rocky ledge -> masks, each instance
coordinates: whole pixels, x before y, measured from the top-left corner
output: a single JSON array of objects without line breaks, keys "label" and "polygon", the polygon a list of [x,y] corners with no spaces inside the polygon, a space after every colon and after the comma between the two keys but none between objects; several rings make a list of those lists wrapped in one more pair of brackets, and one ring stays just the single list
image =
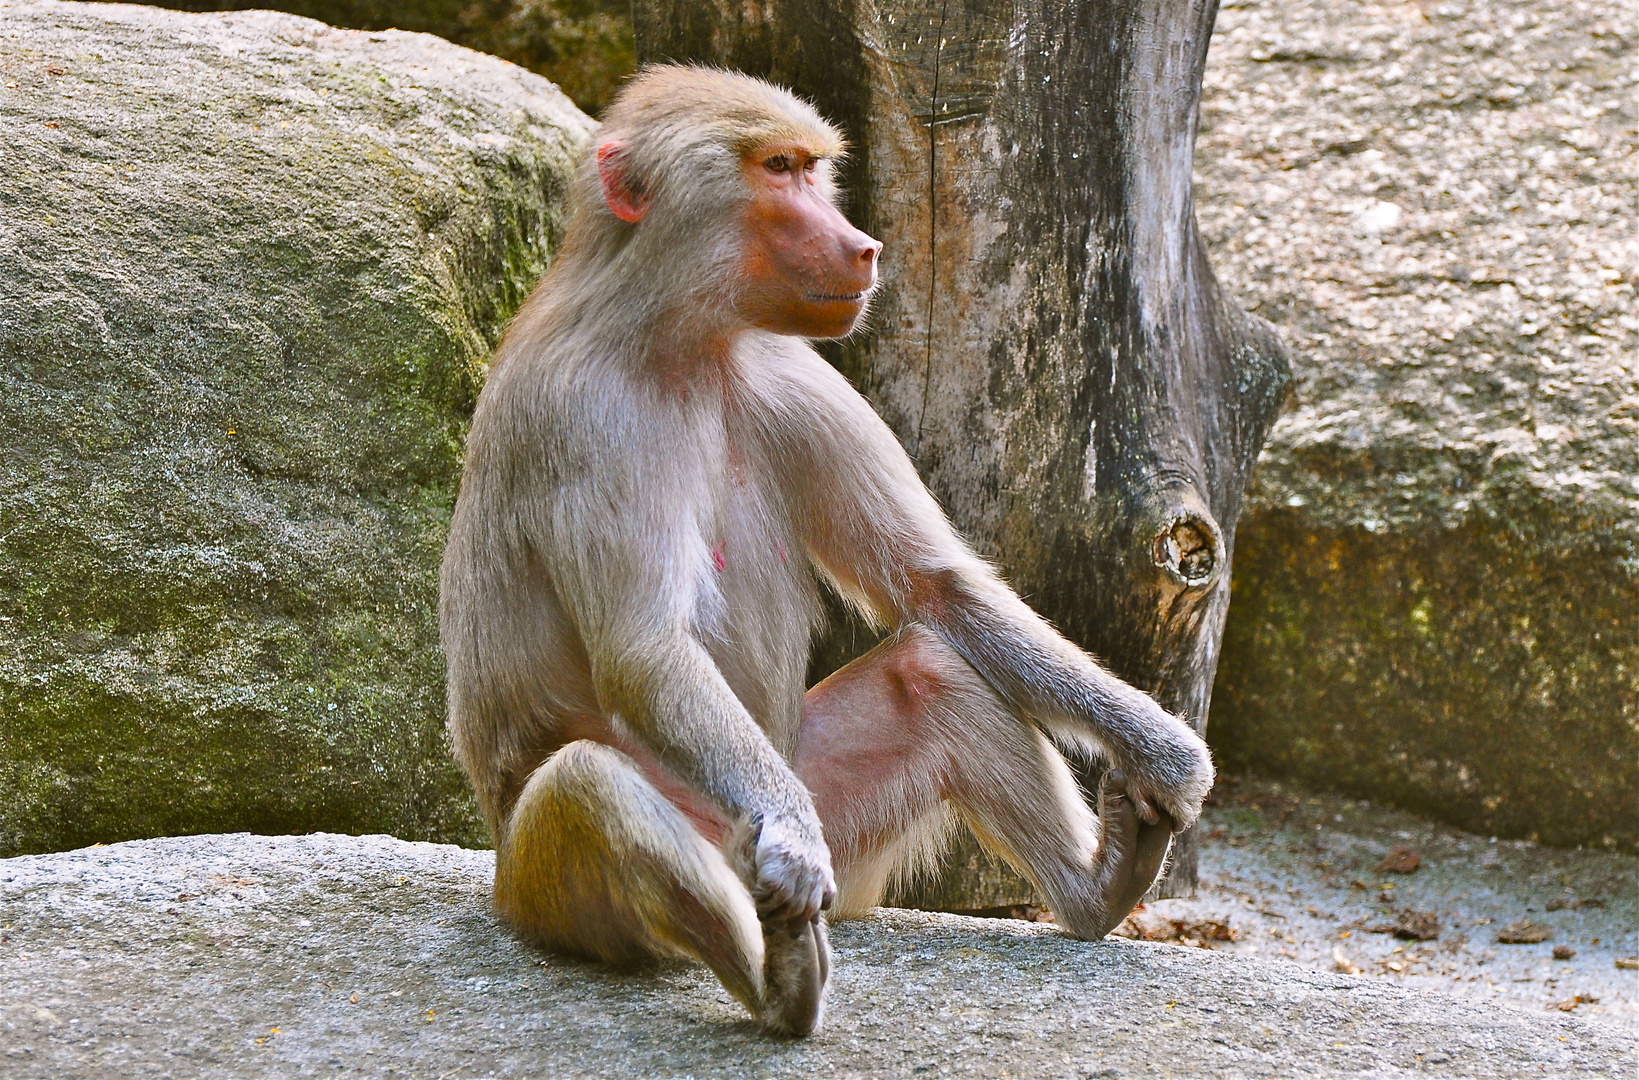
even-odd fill
[{"label": "rocky ledge", "polygon": [[237,834],[139,841],[0,861],[0,1069],[7,1078],[338,1076],[361,1074],[462,1078],[523,1075],[776,1077],[793,1076],[1265,1077],[1270,1075],[1631,1076],[1633,1042],[1623,1031],[1558,1013],[1535,1013],[1271,961],[1148,942],[1077,942],[1042,924],[885,910],[835,928],[836,973],[825,1028],[807,1041],[765,1039],[703,969],[682,966],[625,974],[540,953],[506,935],[490,912],[491,853],[376,836],[266,837]]}]

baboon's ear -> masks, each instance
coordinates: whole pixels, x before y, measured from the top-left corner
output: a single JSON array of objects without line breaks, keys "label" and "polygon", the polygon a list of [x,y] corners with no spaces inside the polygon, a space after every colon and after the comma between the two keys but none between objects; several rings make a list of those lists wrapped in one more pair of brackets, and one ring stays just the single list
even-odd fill
[{"label": "baboon's ear", "polygon": [[609,210],[623,221],[635,224],[643,219],[649,207],[648,197],[639,178],[635,176],[629,167],[626,143],[612,139],[598,147],[596,159],[604,197]]}]

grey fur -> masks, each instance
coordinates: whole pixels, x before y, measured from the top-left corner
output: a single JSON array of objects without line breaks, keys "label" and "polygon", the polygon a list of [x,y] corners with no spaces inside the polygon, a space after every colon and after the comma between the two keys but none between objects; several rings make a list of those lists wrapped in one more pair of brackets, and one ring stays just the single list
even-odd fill
[{"label": "grey fur", "polygon": [[[508,910],[526,933],[597,956],[663,950],[677,938],[664,896],[681,897],[734,969],[724,980],[777,1031],[805,1031],[818,1022],[827,967],[822,923],[812,922],[838,889],[814,800],[791,766],[804,720],[804,674],[822,579],[879,622],[905,628],[905,645],[949,691],[930,714],[941,748],[977,759],[948,770],[956,810],[1042,884],[1076,932],[1099,937],[1125,913],[1108,911],[1138,824],[1124,809],[1117,848],[1099,846],[1099,827],[1041,729],[1069,743],[1095,746],[1128,773],[1127,791],[1152,801],[1181,826],[1196,817],[1213,775],[1204,743],[1188,728],[1053,631],[956,535],[891,432],[858,393],[803,340],[751,328],[737,310],[741,157],[761,139],[798,137],[834,155],[841,140],[804,102],[762,82],[720,72],[667,67],[640,75],[612,110],[600,139],[649,210],[637,225],[619,219],[606,207],[595,163],[584,167],[565,248],[500,345],[476,413],[442,577],[441,617],[454,745],[497,840]],[[729,822],[723,859],[698,853],[685,819],[624,754],[608,748],[553,754],[589,738],[647,750]],[[926,783],[915,813],[859,796],[901,838],[847,888],[848,908],[870,904],[898,861],[928,847],[949,815]],[[616,882],[629,875],[614,923],[568,903],[530,906],[530,889],[592,903],[584,882]],[[597,840],[567,851],[562,839],[588,829]]]}]

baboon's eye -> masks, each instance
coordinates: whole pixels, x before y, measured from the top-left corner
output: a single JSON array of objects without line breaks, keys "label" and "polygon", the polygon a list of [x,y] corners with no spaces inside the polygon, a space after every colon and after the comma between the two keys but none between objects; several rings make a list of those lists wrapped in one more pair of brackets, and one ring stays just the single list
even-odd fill
[{"label": "baboon's eye", "polygon": [[808,158],[804,163],[803,167],[805,172],[809,174],[815,173],[820,159],[816,158]]},{"label": "baboon's eye", "polygon": [[778,174],[790,171],[792,163],[788,155],[773,155],[764,161],[764,166],[771,172]]}]

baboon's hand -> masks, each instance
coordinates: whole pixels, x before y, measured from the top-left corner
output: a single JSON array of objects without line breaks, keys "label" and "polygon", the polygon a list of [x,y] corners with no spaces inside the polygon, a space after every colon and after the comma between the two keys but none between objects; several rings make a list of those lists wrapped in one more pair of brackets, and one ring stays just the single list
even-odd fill
[{"label": "baboon's hand", "polygon": [[1118,764],[1127,776],[1127,794],[1140,818],[1147,824],[1157,824],[1161,819],[1157,809],[1170,816],[1176,831],[1182,831],[1197,819],[1215,776],[1209,751],[1203,739],[1185,722],[1155,705],[1144,740],[1130,750]]},{"label": "baboon's hand", "polygon": [[746,839],[751,850],[741,852],[735,861],[743,866],[760,918],[810,922],[832,903],[836,890],[829,851],[823,840],[817,819],[810,822],[793,815],[767,818],[752,824]]}]

